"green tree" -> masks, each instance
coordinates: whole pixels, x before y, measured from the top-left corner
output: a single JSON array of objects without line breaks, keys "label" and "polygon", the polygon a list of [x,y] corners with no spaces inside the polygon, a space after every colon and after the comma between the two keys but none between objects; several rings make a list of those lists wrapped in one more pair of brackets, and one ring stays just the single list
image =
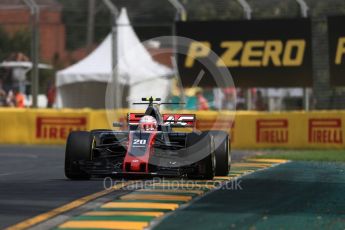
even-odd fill
[{"label": "green tree", "polygon": [[1,61],[5,59],[12,53],[20,52],[26,55],[30,55],[30,35],[29,31],[25,30],[21,30],[15,33],[11,36],[2,28],[0,26],[0,59]]}]

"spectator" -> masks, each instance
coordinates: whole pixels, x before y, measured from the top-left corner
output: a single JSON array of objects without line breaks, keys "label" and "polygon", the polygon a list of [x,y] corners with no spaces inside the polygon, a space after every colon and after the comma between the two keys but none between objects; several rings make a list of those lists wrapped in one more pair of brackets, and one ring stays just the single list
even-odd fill
[{"label": "spectator", "polygon": [[55,102],[56,94],[56,89],[55,85],[51,83],[49,86],[46,94],[47,98],[47,108],[52,108]]},{"label": "spectator", "polygon": [[0,107],[2,107],[6,106],[6,92],[3,88],[2,82],[0,79]]},{"label": "spectator", "polygon": [[18,108],[24,108],[25,106],[25,98],[24,94],[23,94],[19,91],[20,90],[16,88],[14,91],[15,102],[15,106]]},{"label": "spectator", "polygon": [[7,93],[6,103],[8,107],[15,107],[16,105],[16,101],[15,96],[13,90],[9,90],[8,95]]},{"label": "spectator", "polygon": [[236,106],[236,110],[245,110],[246,108],[246,106],[245,101],[246,103],[245,96],[245,91],[242,89],[238,89],[236,100],[237,105]]},{"label": "spectator", "polygon": [[223,104],[224,98],[225,96],[222,89],[220,88],[214,88],[213,91],[213,97],[214,95],[213,102],[213,106],[215,110],[219,110],[224,109]]},{"label": "spectator", "polygon": [[198,91],[196,94],[198,105],[198,110],[209,110],[209,106],[208,102],[204,96],[203,97],[202,91]]},{"label": "spectator", "polygon": [[207,109],[215,109],[215,99],[214,92],[213,88],[207,88],[202,91],[202,96],[205,98],[209,108]]},{"label": "spectator", "polygon": [[185,108],[188,110],[196,110],[197,108],[197,98],[194,96],[189,96],[187,97],[186,98],[186,104]]},{"label": "spectator", "polygon": [[10,54],[6,59],[6,61],[13,61],[26,62],[30,61],[28,57],[24,54],[20,52],[14,52]]},{"label": "spectator", "polygon": [[224,94],[224,96],[222,104],[223,109],[228,110],[235,110],[236,108],[236,99],[235,101],[236,89],[233,87],[227,87],[229,88],[225,88],[223,92]]},{"label": "spectator", "polygon": [[267,105],[264,101],[264,99],[261,91],[259,89],[256,93],[256,97],[255,106],[257,111],[266,111],[267,109]]},{"label": "spectator", "polygon": [[223,109],[228,110],[234,110],[236,109],[235,102],[235,97],[232,93],[228,93],[227,95],[226,93],[223,101]]}]

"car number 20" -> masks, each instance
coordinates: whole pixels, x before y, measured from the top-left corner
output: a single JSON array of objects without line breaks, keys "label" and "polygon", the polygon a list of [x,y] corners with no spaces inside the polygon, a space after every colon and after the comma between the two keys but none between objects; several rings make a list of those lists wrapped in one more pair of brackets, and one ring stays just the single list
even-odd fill
[{"label": "car number 20", "polygon": [[133,142],[134,145],[145,145],[147,141],[146,139],[134,139]]}]

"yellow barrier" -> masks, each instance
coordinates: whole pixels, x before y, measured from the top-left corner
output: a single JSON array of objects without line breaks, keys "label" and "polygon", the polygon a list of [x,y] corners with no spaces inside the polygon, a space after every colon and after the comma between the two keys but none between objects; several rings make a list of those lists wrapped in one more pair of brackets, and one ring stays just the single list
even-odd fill
[{"label": "yellow barrier", "polygon": [[[215,129],[228,131],[231,135],[232,147],[244,149],[278,148],[345,148],[345,138],[343,134],[345,127],[345,111],[289,112],[274,113],[254,112],[237,112],[236,114],[228,112],[203,112],[197,111],[195,113],[197,117],[197,129],[204,130]],[[64,144],[70,131],[75,130],[109,129],[113,120],[120,120],[122,121],[126,119],[127,110],[115,111],[111,113],[101,110],[70,110],[66,109],[62,110],[34,109],[9,109],[5,108],[0,110],[0,143],[5,144]],[[191,111],[183,111],[179,113],[194,113]]]}]

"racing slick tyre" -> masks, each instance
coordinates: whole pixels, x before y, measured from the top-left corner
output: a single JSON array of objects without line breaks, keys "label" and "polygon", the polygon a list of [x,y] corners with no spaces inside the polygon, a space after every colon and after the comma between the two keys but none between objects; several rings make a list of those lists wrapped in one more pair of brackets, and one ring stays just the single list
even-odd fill
[{"label": "racing slick tyre", "polygon": [[65,153],[65,176],[70,179],[75,180],[85,180],[90,179],[91,176],[85,172],[81,170],[78,164],[76,164],[76,161],[85,160],[91,160],[93,138],[90,132],[82,131],[74,131],[69,134],[67,141]]},{"label": "racing slick tyre", "polygon": [[209,134],[205,132],[204,132],[200,135],[196,133],[192,133],[188,134],[187,141],[187,148],[191,148],[193,152],[197,151],[199,155],[205,156],[203,159],[196,163],[198,168],[197,173],[190,174],[189,173],[188,178],[193,179],[199,179],[212,180],[215,175],[216,165],[216,160],[214,152],[214,144],[212,135]]},{"label": "racing slick tyre", "polygon": [[213,130],[215,131],[209,131],[209,132],[214,138],[215,147],[216,165],[216,176],[226,176],[229,174],[231,165],[231,155],[229,141],[229,134],[224,131],[219,131]]}]

